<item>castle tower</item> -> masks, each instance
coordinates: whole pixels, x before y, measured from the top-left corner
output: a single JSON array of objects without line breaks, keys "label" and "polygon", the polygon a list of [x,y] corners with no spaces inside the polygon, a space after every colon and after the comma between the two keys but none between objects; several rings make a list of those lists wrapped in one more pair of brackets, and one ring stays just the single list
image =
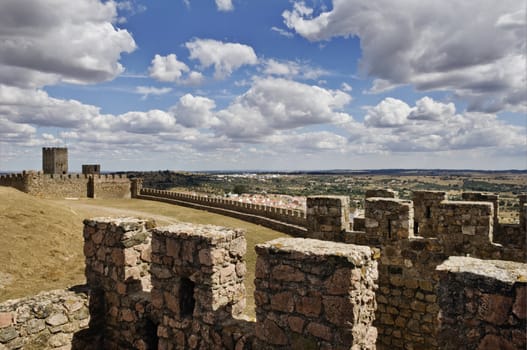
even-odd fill
[{"label": "castle tower", "polygon": [[42,151],[43,170],[44,174],[66,174],[68,171],[68,148],[58,148],[54,147],[52,148],[43,148]]}]

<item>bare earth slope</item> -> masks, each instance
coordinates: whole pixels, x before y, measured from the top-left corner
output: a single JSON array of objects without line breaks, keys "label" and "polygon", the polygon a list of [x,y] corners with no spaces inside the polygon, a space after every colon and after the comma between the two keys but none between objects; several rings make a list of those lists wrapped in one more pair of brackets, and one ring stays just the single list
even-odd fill
[{"label": "bare earth slope", "polygon": [[83,272],[82,241],[82,217],[63,206],[36,198],[11,188],[0,187],[0,254],[0,300],[4,300],[27,295],[36,290],[44,290],[60,288],[84,282]]},{"label": "bare earth slope", "polygon": [[246,282],[248,314],[254,315],[253,285],[256,255],[254,249],[254,245],[285,235],[267,228],[232,218],[193,209],[152,201],[125,199],[113,199],[47,200],[34,197],[11,188],[0,186],[0,239],[3,244],[0,245],[0,302],[9,299],[32,295],[44,290],[61,289],[78,284],[85,284],[82,227],[83,219],[98,216],[134,216],[154,219],[160,226],[178,221],[225,226],[245,229],[248,247],[246,256],[247,268]]}]

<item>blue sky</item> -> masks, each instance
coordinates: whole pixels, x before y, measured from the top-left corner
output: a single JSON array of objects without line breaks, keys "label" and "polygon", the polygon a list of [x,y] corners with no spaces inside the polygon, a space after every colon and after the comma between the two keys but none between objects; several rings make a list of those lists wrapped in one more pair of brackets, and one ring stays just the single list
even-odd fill
[{"label": "blue sky", "polygon": [[69,147],[71,172],[80,170],[81,164],[100,163],[103,170],[172,170],[253,169],[270,170],[400,168],[436,168],[527,169],[526,1],[454,0],[435,1],[343,0],[284,1],[272,0],[133,0],[111,1],[89,0],[5,0],[0,3],[0,171],[41,168],[41,147]]}]

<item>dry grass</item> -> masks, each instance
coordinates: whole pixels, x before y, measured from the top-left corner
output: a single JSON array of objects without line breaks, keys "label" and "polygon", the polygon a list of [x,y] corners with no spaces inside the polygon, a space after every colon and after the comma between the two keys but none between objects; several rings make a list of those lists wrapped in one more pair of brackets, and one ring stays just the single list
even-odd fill
[{"label": "dry grass", "polygon": [[256,258],[254,245],[285,235],[276,231],[235,219],[198,210],[152,201],[124,199],[120,200],[83,199],[77,200],[49,200],[39,199],[7,187],[0,187],[0,238],[4,244],[0,249],[0,301],[35,294],[40,291],[61,288],[84,283],[84,259],[82,251],[82,220],[87,217],[102,216],[135,216],[155,219],[161,225],[179,221],[241,228],[245,228],[248,248],[246,257],[247,267],[246,285],[247,291],[247,313],[254,317],[254,270]]}]

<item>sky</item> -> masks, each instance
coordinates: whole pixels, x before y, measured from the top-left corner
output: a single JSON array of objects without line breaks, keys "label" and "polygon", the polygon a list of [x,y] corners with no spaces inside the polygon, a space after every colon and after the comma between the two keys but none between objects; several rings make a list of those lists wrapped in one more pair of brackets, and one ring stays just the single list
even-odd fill
[{"label": "sky", "polygon": [[100,164],[102,171],[135,170],[299,170],[411,168],[477,169],[527,169],[527,0],[161,0],[1,0],[0,5],[0,171],[42,170],[41,147],[69,147],[69,171],[80,171],[82,164]]}]

